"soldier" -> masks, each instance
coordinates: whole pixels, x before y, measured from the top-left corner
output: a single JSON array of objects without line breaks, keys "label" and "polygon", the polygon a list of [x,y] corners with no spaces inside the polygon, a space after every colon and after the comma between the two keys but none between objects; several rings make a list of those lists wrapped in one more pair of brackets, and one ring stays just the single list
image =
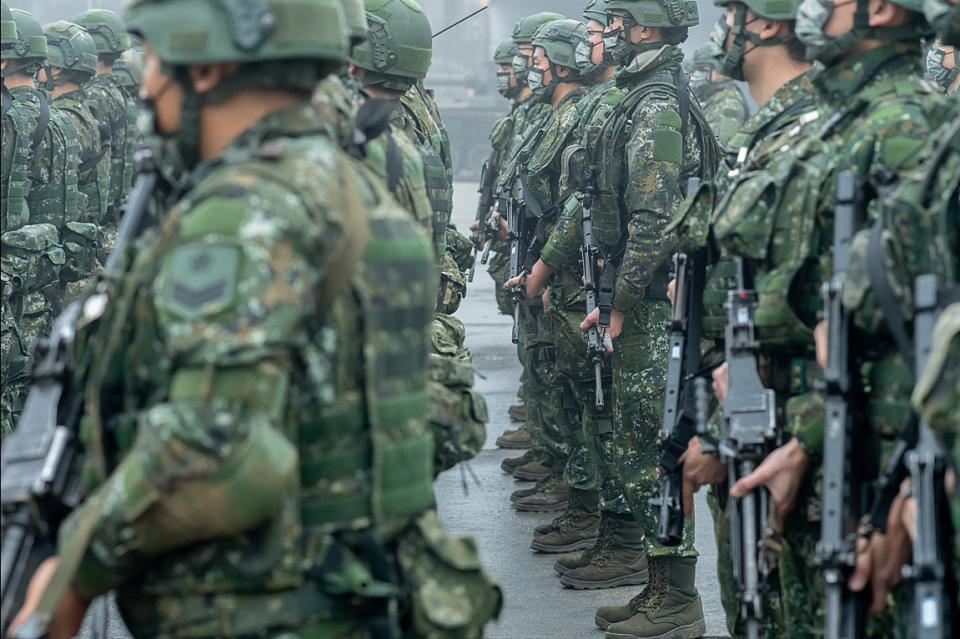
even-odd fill
[{"label": "soldier", "polygon": [[[610,327],[602,327],[612,341],[613,397],[613,434],[619,481],[601,491],[601,509],[607,509],[618,549],[617,570],[649,571],[649,583],[632,605],[598,610],[597,621],[611,637],[700,636],[705,630],[702,607],[694,582],[696,555],[690,535],[681,547],[665,547],[656,542],[656,515],[649,501],[655,489],[658,458],[655,441],[659,428],[658,396],[663,384],[667,337],[664,328],[669,309],[666,297],[668,262],[673,240],[666,227],[682,200],[689,178],[711,178],[718,155],[715,139],[687,86],[687,79],[680,66],[682,55],[678,45],[686,39],[688,27],[699,21],[695,2],[608,0],[604,55],[622,64],[615,78],[626,94],[596,134],[591,156],[595,166],[597,196],[592,210],[593,230],[605,259],[601,292],[612,289],[612,297],[602,294],[599,307],[580,324],[584,331],[598,323],[601,309],[610,309]],[[580,574],[601,576],[607,573],[608,555],[599,551],[588,567],[568,572],[563,579]],[[613,624],[606,614],[625,612],[633,616]]]},{"label": "soldier", "polygon": [[79,204],[76,178],[78,151],[75,134],[62,120],[60,113],[50,106],[47,96],[36,89],[34,76],[45,63],[47,47],[42,27],[30,14],[14,8],[11,13],[18,33],[15,43],[3,51],[5,87],[9,87],[10,107],[4,117],[4,163],[2,259],[3,271],[8,280],[4,293],[9,317],[5,318],[4,403],[8,409],[3,416],[5,430],[9,430],[16,422],[27,388],[28,366],[36,341],[49,333],[54,316],[60,312],[60,277],[65,258],[61,238],[67,236],[65,224],[76,218]]},{"label": "soldier", "polygon": [[925,78],[935,84],[948,95],[952,97],[960,97],[960,49],[954,46],[948,45],[937,39],[928,46],[925,62]]},{"label": "soldier", "polygon": [[722,147],[726,148],[732,138],[750,115],[749,108],[743,95],[733,79],[721,72],[718,61],[712,54],[714,49],[707,43],[697,48],[689,64],[683,65],[690,76],[692,91],[700,103],[704,113]]},{"label": "soldier", "polygon": [[[87,396],[100,398],[101,412],[88,415],[106,448],[88,440],[88,472],[96,490],[62,527],[60,557],[79,559],[77,569],[57,576],[71,584],[53,619],[74,633],[89,598],[114,588],[127,626],[138,636],[188,635],[201,637],[301,634],[322,637],[481,636],[484,623],[499,609],[500,593],[483,574],[472,543],[448,538],[432,510],[430,436],[425,426],[427,341],[436,285],[428,236],[394,203],[379,181],[341,149],[342,122],[328,121],[310,98],[318,82],[346,62],[346,41],[338,2],[315,0],[307,5],[277,0],[256,16],[211,0],[192,2],[193,20],[184,21],[180,1],[139,0],[128,6],[126,19],[148,45],[142,92],[154,104],[158,133],[194,131],[198,138],[180,145],[191,176],[154,238],[144,242],[100,321],[86,329],[107,363],[87,379]],[[205,33],[203,53],[181,34]],[[203,104],[194,112],[182,107],[192,100]]]},{"label": "soldier", "polygon": [[[714,351],[722,352],[725,315],[723,305],[731,277],[731,259],[735,256],[750,258],[752,253],[742,252],[736,240],[751,228],[743,213],[754,206],[756,184],[761,184],[777,161],[785,135],[792,145],[799,136],[815,134],[818,116],[805,48],[796,38],[793,28],[799,0],[788,5],[762,0],[748,0],[732,3],[716,2],[727,9],[712,34],[709,52],[715,57],[718,68],[732,76],[744,78],[759,109],[731,140],[727,171],[720,171],[711,183],[703,185],[694,198],[687,199],[674,223],[684,251],[706,260],[708,237],[718,237],[718,254],[710,260],[721,262],[710,270],[704,294],[703,337],[715,341]],[[730,532],[726,511],[719,504],[728,504],[725,467],[716,457],[702,454],[700,440],[694,437],[684,457],[684,507],[686,515],[692,515],[694,490],[701,484],[716,484],[709,497],[718,545],[718,566],[722,601],[727,614],[727,627],[733,636],[743,636],[746,622],[739,615],[741,608],[731,567]],[[810,359],[809,336],[804,334],[791,349],[787,340],[763,352],[764,361],[776,378],[787,379],[793,366]],[[787,635],[780,598],[781,581],[788,583],[786,573],[771,577],[763,601],[764,635],[774,637]],[[778,273],[778,254],[763,261],[747,263],[759,282]],[[801,383],[779,389],[778,399],[784,403],[803,396],[810,385]],[[764,339],[766,327],[760,320],[757,334]],[[790,527],[801,530],[808,525],[801,521]]]},{"label": "soldier", "polygon": [[[429,389],[432,399],[429,423],[435,437],[434,472],[438,473],[475,456],[482,446],[486,436],[486,404],[482,396],[473,390],[472,354],[464,346],[465,328],[458,318],[439,311],[435,316],[432,330]],[[434,217],[425,181],[424,165],[420,152],[405,131],[407,126],[398,101],[400,90],[388,88],[377,81],[378,76],[352,63],[351,72],[363,85],[358,97],[361,102],[357,118],[361,129],[374,125],[367,120],[387,119],[387,128],[378,136],[368,140],[364,146],[365,163],[384,180],[398,202],[430,233],[437,221]],[[352,32],[361,37],[353,48],[352,59],[369,59],[371,47],[376,43],[367,39],[367,21],[363,20]],[[398,22],[392,24],[391,34],[401,45],[411,32]],[[441,289],[441,295],[460,296],[449,284]],[[447,258],[445,263],[449,269],[460,269]],[[408,61],[401,58],[396,63],[401,69]],[[449,301],[444,304],[444,310],[451,310]],[[404,83],[402,77],[393,82]],[[393,69],[380,68],[384,73]]]},{"label": "soldier", "polygon": [[90,110],[83,86],[96,72],[97,64],[95,45],[91,36],[78,26],[65,21],[59,21],[44,27],[48,46],[47,67],[40,72],[39,78],[52,93],[52,103],[76,132],[79,143],[78,188],[85,203],[77,219],[68,225],[69,234],[64,237],[64,245],[69,254],[62,273],[61,286],[64,305],[79,298],[88,282],[87,278],[99,269],[101,265],[98,249],[102,240],[101,222],[106,216],[110,199],[110,161],[109,146],[101,146],[101,135],[109,137],[104,124]]},{"label": "soldier", "polygon": [[130,46],[130,39],[119,16],[106,9],[91,9],[72,20],[93,37],[97,51],[97,74],[84,86],[93,114],[107,125],[103,130],[109,130],[109,138],[101,137],[101,145],[109,146],[110,166],[110,198],[106,217],[101,222],[101,234],[100,257],[102,261],[111,250],[127,193],[132,185],[133,175],[133,148],[136,140],[137,110],[136,103],[128,97],[115,80],[112,70],[113,65]]}]

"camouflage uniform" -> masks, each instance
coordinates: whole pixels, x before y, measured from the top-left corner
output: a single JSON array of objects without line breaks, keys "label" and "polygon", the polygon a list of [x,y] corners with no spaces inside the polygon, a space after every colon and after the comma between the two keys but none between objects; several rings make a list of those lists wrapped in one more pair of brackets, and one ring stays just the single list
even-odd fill
[{"label": "camouflage uniform", "polygon": [[722,147],[726,148],[734,136],[749,116],[749,111],[745,98],[733,80],[728,79],[717,82],[691,83],[693,93],[700,103],[704,113]]},{"label": "camouflage uniform", "polygon": [[[137,636],[247,636],[290,633],[328,637],[410,636],[479,637],[485,622],[499,609],[500,594],[482,572],[472,541],[448,539],[432,510],[431,437],[426,427],[428,333],[436,287],[429,241],[371,173],[349,158],[320,106],[302,103],[264,117],[190,174],[181,197],[152,239],[145,239],[104,315],[79,336],[78,343],[104,348],[86,380],[90,424],[86,478],[99,486],[62,527],[61,555],[83,552],[72,586],[90,596],[117,587],[118,607]],[[323,3],[324,12],[297,12],[298,26],[327,36],[306,46],[306,56],[342,39],[341,28],[326,23],[339,4]],[[128,8],[128,20],[153,43],[181,42],[166,35],[176,22],[155,25],[137,8],[164,2],[148,0]],[[297,62],[277,59],[268,78],[275,87]],[[208,23],[214,45],[232,51],[226,30]],[[297,54],[267,38],[257,55]],[[309,64],[285,80],[307,85]]]}]

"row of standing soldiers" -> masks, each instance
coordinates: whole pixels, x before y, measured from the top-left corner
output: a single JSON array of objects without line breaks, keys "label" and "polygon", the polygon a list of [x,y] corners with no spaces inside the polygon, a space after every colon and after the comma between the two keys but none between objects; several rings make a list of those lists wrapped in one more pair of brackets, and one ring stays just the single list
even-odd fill
[{"label": "row of standing soldiers", "polygon": [[[563,586],[580,590],[642,584],[643,589],[623,605],[599,608],[594,619],[608,638],[697,637],[707,630],[695,581],[693,493],[705,484],[718,545],[718,571],[728,630],[736,637],[950,636],[956,629],[956,439],[960,409],[957,271],[960,252],[960,113],[956,99],[957,5],[947,0],[716,1],[724,12],[708,41],[683,72],[680,46],[698,20],[697,3],[685,0],[592,0],[579,21],[544,12],[522,19],[494,54],[500,91],[513,107],[493,128],[474,231],[476,249],[496,283],[498,308],[514,316],[523,403],[510,409],[522,426],[501,436],[498,446],[529,449],[501,466],[516,479],[538,481],[509,498],[517,511],[562,512],[536,531],[530,547],[539,553],[582,553],[561,558],[553,565]],[[744,82],[758,109],[750,114],[731,79]],[[921,68],[924,43],[928,48],[926,82]]]},{"label": "row of standing soldiers", "polygon": [[[486,405],[474,390],[472,361],[456,311],[465,293],[471,243],[450,224],[453,191],[450,143],[432,96],[422,85],[432,60],[432,26],[414,0],[130,0],[123,19],[102,11],[42,30],[23,13],[4,7],[4,79],[16,67],[25,88],[13,90],[16,107],[25,92],[42,105],[48,97],[33,86],[34,75],[55,87],[49,110],[97,110],[87,123],[100,135],[96,153],[72,166],[86,169],[103,160],[106,171],[75,188],[85,195],[76,221],[62,202],[33,263],[11,263],[16,278],[33,277],[41,258],[61,264],[60,314],[48,339],[40,340],[24,414],[3,444],[3,634],[10,628],[73,637],[90,603],[114,591],[121,616],[134,636],[478,637],[501,607],[502,593],[484,572],[472,539],[448,537],[435,513],[435,475],[475,455],[485,439]],[[128,30],[143,40],[141,137],[132,190],[126,154],[116,183],[110,161],[120,139],[92,97],[100,84],[112,84]],[[60,156],[36,145],[33,127],[23,152],[35,166],[23,229],[40,225],[32,197]],[[110,20],[115,48],[100,54],[100,68],[114,73],[96,77],[98,45],[85,45],[91,15]],[[80,276],[65,278],[73,249],[90,250],[95,259]],[[35,53],[8,69],[8,35]],[[38,494],[43,468],[68,479]],[[4,202],[4,274],[7,270],[8,202]],[[104,264],[83,290],[70,290]],[[22,555],[27,571],[7,570]],[[89,228],[85,243],[67,234]],[[56,406],[43,404],[53,385]]]},{"label": "row of standing soldiers", "polygon": [[62,307],[79,297],[109,252],[134,174],[133,152],[138,140],[138,63],[121,21],[110,11],[93,9],[68,21],[61,20],[42,27],[29,13],[3,5],[2,76],[2,229],[2,391],[2,432],[9,432],[15,425],[28,389],[32,348],[39,337],[47,335]]}]

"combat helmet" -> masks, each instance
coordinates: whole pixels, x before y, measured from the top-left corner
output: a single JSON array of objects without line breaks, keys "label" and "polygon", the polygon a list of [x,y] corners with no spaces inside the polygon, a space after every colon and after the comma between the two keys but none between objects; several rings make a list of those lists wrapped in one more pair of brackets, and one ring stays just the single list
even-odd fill
[{"label": "combat helmet", "polygon": [[7,59],[6,50],[15,46],[19,40],[16,23],[9,8],[5,2],[0,4],[0,50],[4,51],[3,59]]},{"label": "combat helmet", "polygon": [[[726,15],[722,14],[711,34],[709,44],[705,45],[704,58],[716,58],[716,69],[723,74],[737,80],[744,80],[742,65],[747,42],[756,47],[784,44],[789,39],[780,37],[761,39],[758,34],[752,33],[746,29],[748,8],[755,15],[772,20],[795,21],[801,0],[735,0],[734,26],[727,25]],[[729,49],[724,49],[728,34],[733,32],[734,38]],[[729,4],[729,0],[714,0],[715,6],[722,8]]]},{"label": "combat helmet", "polygon": [[831,64],[858,43],[867,39],[876,39],[886,41],[913,41],[918,43],[933,33],[923,13],[923,0],[888,0],[893,4],[899,5],[916,14],[914,19],[898,26],[888,27],[874,27],[870,25],[869,0],[854,0],[856,5],[853,20],[853,26],[846,32],[836,36],[829,36],[822,30],[833,14],[834,4],[826,0],[802,0],[797,12],[796,35],[806,45],[807,57],[827,65]]},{"label": "combat helmet", "polygon": [[516,53],[516,46],[511,38],[507,38],[499,43],[494,53],[493,59],[496,64],[501,65],[507,65],[511,64]]},{"label": "combat helmet", "polygon": [[[540,12],[523,18],[515,24],[512,34],[512,39],[515,45],[531,45],[534,35],[541,26],[551,21],[565,18],[561,14],[553,12]],[[532,62],[529,56],[522,54],[518,51],[514,56],[513,63],[514,74],[519,84],[526,84],[528,79],[528,71]]]},{"label": "combat helmet", "polygon": [[2,52],[2,60],[18,60],[18,71],[29,75],[33,74],[46,64],[47,50],[47,41],[41,26],[30,13],[15,8],[8,10],[13,22],[14,41],[8,45],[4,45]]},{"label": "combat helmet", "polygon": [[413,0],[365,0],[367,24],[367,40],[356,46],[352,52],[353,64],[365,71],[363,80],[366,85],[374,85],[387,89],[406,92],[417,80],[425,78],[432,62],[432,31],[429,21],[420,6]]},{"label": "combat helmet", "polygon": [[77,16],[70,21],[79,25],[93,37],[98,55],[105,55],[116,57],[130,47],[130,39],[122,19],[114,12],[104,9],[91,9]]},{"label": "combat helmet", "polygon": [[544,71],[532,66],[529,71],[528,84],[538,98],[549,99],[553,94],[554,89],[561,81],[557,67],[567,67],[572,72],[564,81],[583,82],[576,64],[576,49],[586,38],[586,26],[580,21],[569,19],[561,19],[548,22],[538,29],[531,43],[535,47],[543,48],[552,77],[549,83],[543,84]]},{"label": "combat helmet", "polygon": [[952,4],[947,0],[924,0],[923,7],[925,16],[944,44],[952,46],[960,46],[960,4]]},{"label": "combat helmet", "polygon": [[699,24],[699,14],[696,0],[606,0],[608,23],[612,11],[623,11],[625,14],[622,28],[606,32],[604,39],[604,54],[606,61],[614,63],[626,63],[637,54],[663,46],[664,42],[629,42],[629,32],[633,26],[640,25],[664,29],[679,28],[684,29],[681,40],[686,38],[685,28]]},{"label": "combat helmet", "polygon": [[367,33],[367,22],[363,0],[342,0],[342,7],[351,48],[366,41]]},{"label": "combat helmet", "polygon": [[[576,62],[578,70],[586,82],[593,82],[609,66],[607,62],[602,60],[600,64],[594,64],[591,60],[593,47],[602,44],[602,40],[596,43],[589,42],[589,33],[578,46],[576,53]],[[584,8],[582,16],[587,21],[593,20],[605,25],[607,5],[605,0],[590,0]]]},{"label": "combat helmet", "polygon": [[48,77],[48,84],[54,86],[67,82],[84,83],[97,73],[98,63],[95,44],[92,37],[79,25],[63,20],[43,26],[48,47],[47,66],[62,69],[59,79]]},{"label": "combat helmet", "polygon": [[710,83],[712,71],[720,71],[720,59],[723,54],[722,49],[718,50],[714,42],[710,41],[698,47],[694,52],[692,57],[684,60],[683,67],[685,71],[691,79],[691,83],[695,86],[702,86]]}]

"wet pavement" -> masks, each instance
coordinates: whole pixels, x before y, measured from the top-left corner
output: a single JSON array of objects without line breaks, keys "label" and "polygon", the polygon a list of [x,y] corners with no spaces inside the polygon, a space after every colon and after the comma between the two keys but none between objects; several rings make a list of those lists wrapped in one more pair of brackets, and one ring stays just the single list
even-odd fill
[{"label": "wet pavement", "polygon": [[[505,429],[518,427],[507,416],[507,407],[517,402],[516,393],[520,370],[511,336],[512,318],[498,314],[493,296],[493,282],[480,265],[457,316],[467,325],[467,344],[473,353],[476,376],[475,386],[486,398],[490,416],[485,447],[466,469],[462,464],[442,474],[436,482],[439,515],[452,535],[471,535],[476,539],[484,564],[505,590],[505,605],[499,622],[489,625],[485,636],[495,639],[559,639],[602,638],[603,634],[594,624],[594,611],[598,606],[624,604],[640,589],[632,586],[606,590],[578,591],[562,587],[551,565],[560,555],[536,554],[529,547],[533,529],[557,514],[516,513],[509,505],[509,493],[532,484],[517,482],[499,469],[502,459],[522,453],[495,448],[494,441]],[[702,491],[697,497],[697,548],[700,553],[697,579],[703,602],[709,636],[726,636],[716,576],[716,550],[710,515]],[[463,233],[475,215],[476,186],[460,182],[456,185],[454,222]]]}]

